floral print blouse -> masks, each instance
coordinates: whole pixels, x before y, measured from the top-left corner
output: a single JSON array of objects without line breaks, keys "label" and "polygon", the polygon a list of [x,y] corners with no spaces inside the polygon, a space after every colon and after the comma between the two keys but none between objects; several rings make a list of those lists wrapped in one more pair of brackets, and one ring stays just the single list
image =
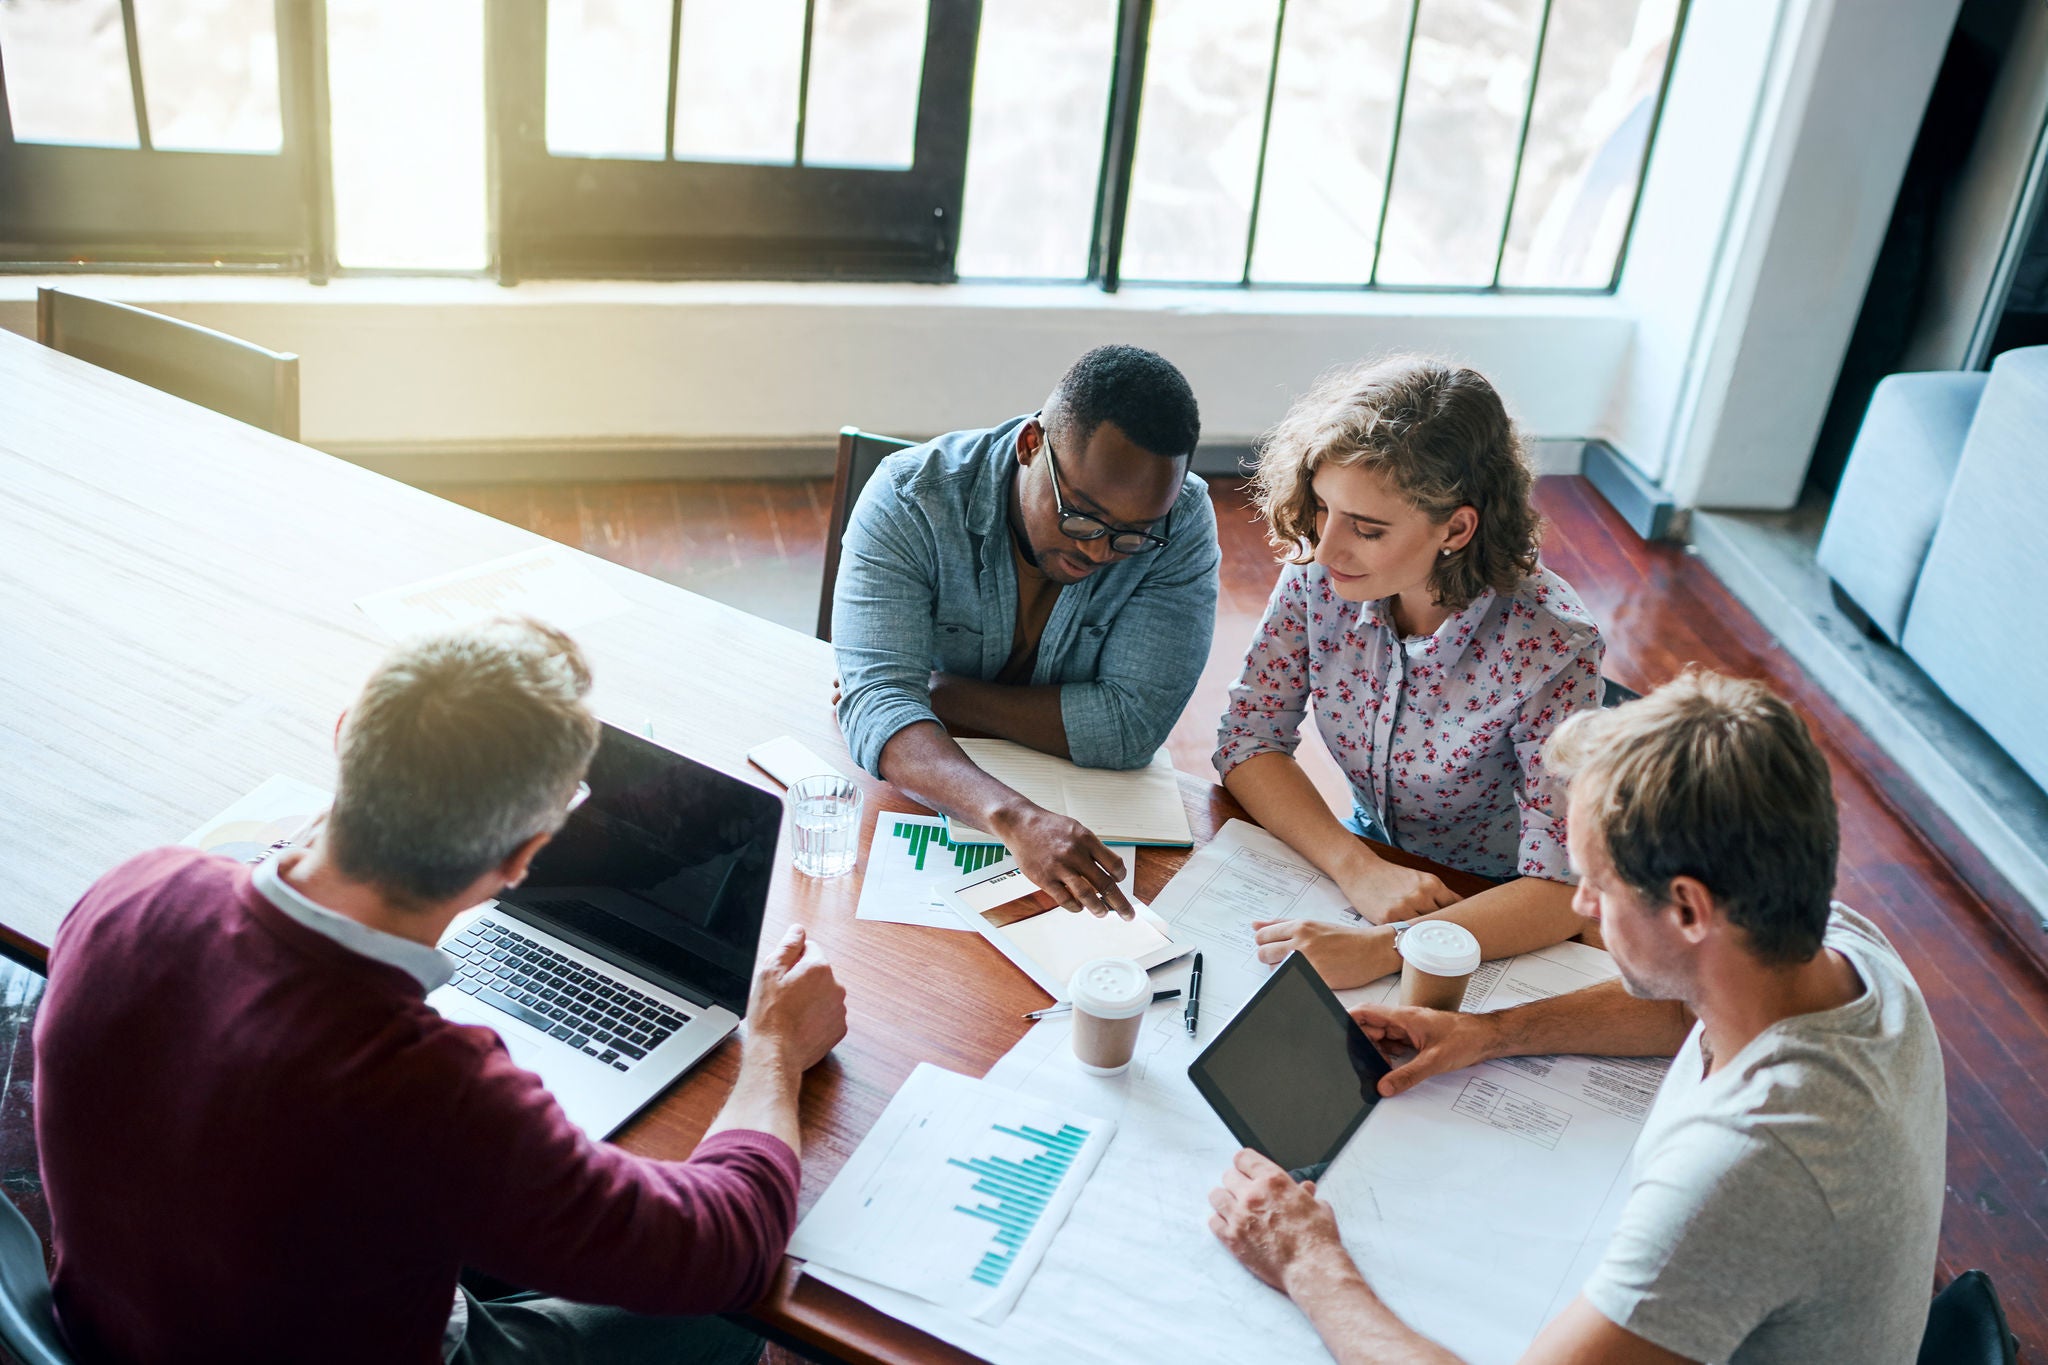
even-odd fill
[{"label": "floral print blouse", "polygon": [[1303,716],[1312,707],[1318,732],[1346,774],[1359,807],[1374,814],[1397,847],[1496,880],[1520,875],[1571,882],[1565,843],[1565,798],[1545,772],[1542,750],[1549,735],[1569,714],[1600,705],[1602,644],[1597,629],[1570,585],[1541,566],[1506,597],[1490,589],[1428,636],[1401,639],[1391,622],[1391,601],[1350,602],[1335,594],[1321,565],[1287,565],[1277,583],[1221,722],[1214,762],[1220,776],[1257,753],[1294,753]]}]

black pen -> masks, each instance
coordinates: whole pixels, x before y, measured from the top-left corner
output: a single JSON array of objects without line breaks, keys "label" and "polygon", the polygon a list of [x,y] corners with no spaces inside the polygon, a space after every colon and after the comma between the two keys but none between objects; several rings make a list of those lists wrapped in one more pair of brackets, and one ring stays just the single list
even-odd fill
[{"label": "black pen", "polygon": [[1191,1037],[1196,1035],[1199,1010],[1199,997],[1203,966],[1203,955],[1198,951],[1194,955],[1184,1011],[1184,1021],[1187,1034]]},{"label": "black pen", "polygon": [[[1072,1008],[1071,1002],[1060,1002],[1052,1006],[1028,1012],[1021,1017],[1027,1020],[1039,1020],[1071,1012]],[[1156,991],[1151,998],[1154,1004],[1180,997],[1182,993],[1178,988]]]}]

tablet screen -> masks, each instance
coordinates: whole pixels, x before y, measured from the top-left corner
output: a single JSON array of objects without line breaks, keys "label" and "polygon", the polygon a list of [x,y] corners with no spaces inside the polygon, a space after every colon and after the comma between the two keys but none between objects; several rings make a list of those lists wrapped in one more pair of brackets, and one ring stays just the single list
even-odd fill
[{"label": "tablet screen", "polygon": [[1301,953],[1291,954],[1189,1069],[1192,1081],[1243,1145],[1259,1151],[1300,1179],[1316,1179],[1377,1102],[1377,1081],[1391,1069]]}]

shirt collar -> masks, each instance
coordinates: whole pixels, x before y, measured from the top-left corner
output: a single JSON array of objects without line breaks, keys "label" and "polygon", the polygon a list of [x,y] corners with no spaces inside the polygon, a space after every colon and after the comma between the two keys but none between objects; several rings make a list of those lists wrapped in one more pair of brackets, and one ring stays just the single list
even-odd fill
[{"label": "shirt collar", "polygon": [[1013,419],[991,431],[988,458],[984,459],[970,497],[967,520],[971,534],[986,536],[1001,526],[1008,534],[1008,512],[1007,501],[1012,477],[1018,466],[1016,458],[1016,440],[1018,432],[1031,415],[1027,414]]},{"label": "shirt collar", "polygon": [[451,959],[439,949],[373,928],[313,902],[285,880],[279,866],[285,854],[259,862],[252,872],[253,888],[284,915],[355,953],[408,973],[429,993],[447,983],[455,973]]},{"label": "shirt collar", "polygon": [[1452,666],[1459,660],[1498,596],[1494,589],[1486,588],[1462,611],[1450,616],[1429,636],[1410,639],[1398,638],[1393,621],[1391,599],[1370,600],[1360,604],[1359,620],[1361,624],[1384,631],[1413,659],[1428,659],[1444,667]]}]

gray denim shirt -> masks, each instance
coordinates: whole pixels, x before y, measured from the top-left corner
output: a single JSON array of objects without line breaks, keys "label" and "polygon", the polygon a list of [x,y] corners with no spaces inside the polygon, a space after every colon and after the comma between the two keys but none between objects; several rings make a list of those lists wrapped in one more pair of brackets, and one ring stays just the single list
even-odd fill
[{"label": "gray denim shirt", "polygon": [[[1016,623],[1018,587],[1006,510],[1021,416],[993,429],[952,433],[885,459],[849,515],[834,596],[832,634],[842,686],[838,717],[854,760],[877,776],[883,747],[896,732],[918,721],[934,720],[928,678],[934,670],[986,681],[995,677],[1009,659]],[[1131,768],[1147,764],[1179,717],[1207,660],[1216,614],[1219,552],[1207,484],[1189,473],[1171,513],[1167,547],[1113,563],[1061,591],[1040,642],[1031,683],[1061,685],[1061,707],[1071,758],[1086,767]]]}]

